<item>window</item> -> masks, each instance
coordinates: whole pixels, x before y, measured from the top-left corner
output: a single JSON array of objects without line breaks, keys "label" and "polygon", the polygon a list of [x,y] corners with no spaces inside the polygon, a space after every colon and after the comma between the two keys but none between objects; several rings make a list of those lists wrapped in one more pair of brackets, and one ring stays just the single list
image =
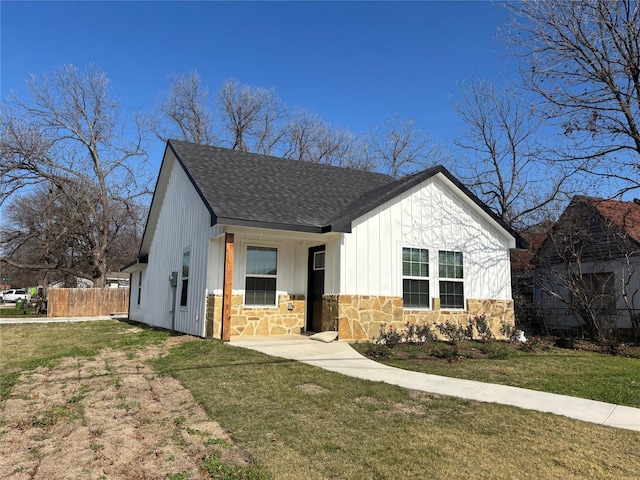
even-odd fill
[{"label": "window", "polygon": [[245,305],[259,305],[276,306],[276,301],[277,258],[277,248],[247,246],[246,268],[245,289]]},{"label": "window", "polygon": [[324,270],[325,266],[325,253],[324,251],[314,252],[314,264],[313,266],[314,270]]},{"label": "window", "polygon": [[439,278],[440,304],[442,308],[464,309],[463,257],[462,252],[446,251],[439,251]]},{"label": "window", "polygon": [[189,268],[190,270],[190,252],[188,251],[183,253],[182,270],[182,280],[181,289],[180,306],[187,306],[188,296]]},{"label": "window", "polygon": [[429,253],[427,249],[411,248],[403,247],[402,252],[403,299],[405,308],[430,308],[429,281]]},{"label": "window", "polygon": [[137,303],[139,306],[141,301],[141,297],[142,277],[143,273],[141,269],[138,273],[138,290]]}]

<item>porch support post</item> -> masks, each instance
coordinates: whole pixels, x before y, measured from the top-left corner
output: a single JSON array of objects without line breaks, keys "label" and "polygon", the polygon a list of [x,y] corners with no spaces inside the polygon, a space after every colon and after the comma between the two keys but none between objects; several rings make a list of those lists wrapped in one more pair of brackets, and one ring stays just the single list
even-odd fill
[{"label": "porch support post", "polygon": [[223,293],[222,327],[221,339],[226,342],[230,341],[231,308],[232,304],[232,288],[233,274],[234,252],[234,234],[226,233],[225,236],[225,263],[224,270]]}]

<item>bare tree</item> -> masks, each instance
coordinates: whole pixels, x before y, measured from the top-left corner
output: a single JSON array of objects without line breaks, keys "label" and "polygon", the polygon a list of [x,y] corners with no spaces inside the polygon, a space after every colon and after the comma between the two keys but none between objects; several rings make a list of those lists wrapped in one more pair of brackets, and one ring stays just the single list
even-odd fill
[{"label": "bare tree", "polygon": [[268,89],[241,84],[235,79],[229,79],[224,82],[218,94],[218,100],[221,117],[221,131],[220,135],[223,139],[222,144],[227,145],[233,150],[248,151],[268,155],[272,153],[282,137],[282,132],[279,122],[285,115],[285,111],[274,89]]},{"label": "bare tree", "polygon": [[[84,273],[98,286],[104,286],[110,266],[109,252],[114,235],[121,228],[117,220],[122,211],[131,210],[140,197],[148,193],[148,177],[140,127],[136,120],[130,126],[119,120],[119,106],[111,94],[107,76],[93,65],[82,71],[73,65],[63,65],[48,76],[37,77],[31,76],[27,83],[31,97],[29,102],[22,101],[15,92],[3,103],[0,118],[0,173],[3,179],[0,202],[4,203],[18,192],[27,192],[34,186],[50,187],[73,207],[56,232],[65,248],[82,242],[86,249],[87,263],[92,268]],[[18,268],[60,270],[66,269],[58,261],[25,261],[7,256],[7,248],[3,248],[2,260]]]},{"label": "bare tree", "polygon": [[[175,138],[199,144],[214,145],[218,143],[214,131],[213,115],[208,104],[209,93],[207,88],[202,86],[201,79],[196,70],[188,74],[174,74],[170,79],[169,91],[162,100],[158,108],[161,115],[154,123],[153,130],[157,137],[164,142],[170,138]],[[163,125],[164,120],[168,120],[170,125]]]},{"label": "bare tree", "polygon": [[567,150],[566,157],[577,160],[585,171],[622,182],[621,192],[640,187],[640,124],[640,7],[635,0],[526,0],[522,2],[510,2],[506,5],[516,16],[509,29],[504,32],[504,39],[515,47],[515,54],[522,56],[525,63],[522,74],[525,85],[543,101],[538,108],[549,119],[555,120],[567,138],[576,142]]},{"label": "bare tree", "polygon": [[[77,186],[69,185],[64,189],[41,185],[12,198],[6,208],[5,225],[0,235],[0,239],[5,255],[19,265],[33,265],[31,271],[39,273],[38,280],[44,286],[53,281],[63,281],[69,286],[76,286],[78,278],[95,279],[96,267],[92,261],[96,242],[95,229],[87,229],[86,210],[83,200],[89,196],[97,200],[96,191],[78,194]],[[111,209],[109,248],[106,254],[108,271],[116,270],[136,256],[141,238],[140,226],[144,209],[132,201],[125,204],[113,202]]]},{"label": "bare tree", "polygon": [[530,113],[529,104],[522,99],[513,88],[498,89],[486,80],[473,83],[464,83],[462,87],[462,98],[454,104],[459,115],[466,125],[467,131],[453,142],[469,154],[466,170],[460,173],[463,181],[473,189],[484,202],[488,205],[507,223],[519,228],[532,225],[548,217],[550,212],[560,210],[557,205],[567,201],[569,184],[575,182],[575,176],[563,165],[553,164],[547,160],[547,153],[538,140],[542,136],[542,121]]},{"label": "bare tree", "polygon": [[439,145],[431,143],[429,136],[417,127],[415,119],[401,120],[398,114],[394,114],[381,125],[377,126],[367,134],[368,151],[378,168],[383,172],[397,178],[432,166],[437,163],[439,159],[443,158],[444,153]]},{"label": "bare tree", "polygon": [[371,169],[372,165],[366,162],[364,157],[360,154],[356,136],[347,129],[334,128],[327,122],[321,119],[317,114],[305,109],[298,109],[294,113],[285,127],[281,150],[284,158],[362,169]]}]

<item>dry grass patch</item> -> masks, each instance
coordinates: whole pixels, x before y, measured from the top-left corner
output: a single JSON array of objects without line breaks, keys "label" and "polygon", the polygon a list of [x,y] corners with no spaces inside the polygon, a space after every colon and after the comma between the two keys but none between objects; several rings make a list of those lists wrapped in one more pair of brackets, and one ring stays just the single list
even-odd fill
[{"label": "dry grass patch", "polygon": [[103,350],[91,358],[73,357],[62,359],[53,367],[40,367],[21,376],[15,384],[11,395],[2,402],[2,425],[0,429],[0,469],[3,478],[16,479],[92,478],[127,479],[210,478],[203,470],[203,460],[218,451],[222,462],[234,465],[247,465],[247,457],[232,443],[228,434],[195,403],[191,394],[174,379],[157,376],[146,361],[167,353],[169,347],[183,341],[188,337],[174,337],[167,340],[167,344],[137,349],[135,353],[111,349]]}]

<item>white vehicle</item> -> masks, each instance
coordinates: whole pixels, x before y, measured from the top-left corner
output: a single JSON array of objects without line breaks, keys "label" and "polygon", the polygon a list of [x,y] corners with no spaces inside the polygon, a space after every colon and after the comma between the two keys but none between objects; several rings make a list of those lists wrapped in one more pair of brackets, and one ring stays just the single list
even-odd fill
[{"label": "white vehicle", "polygon": [[27,290],[23,289],[11,289],[6,291],[2,295],[2,302],[14,302],[19,298],[23,299],[28,302],[30,299],[30,295]]}]

